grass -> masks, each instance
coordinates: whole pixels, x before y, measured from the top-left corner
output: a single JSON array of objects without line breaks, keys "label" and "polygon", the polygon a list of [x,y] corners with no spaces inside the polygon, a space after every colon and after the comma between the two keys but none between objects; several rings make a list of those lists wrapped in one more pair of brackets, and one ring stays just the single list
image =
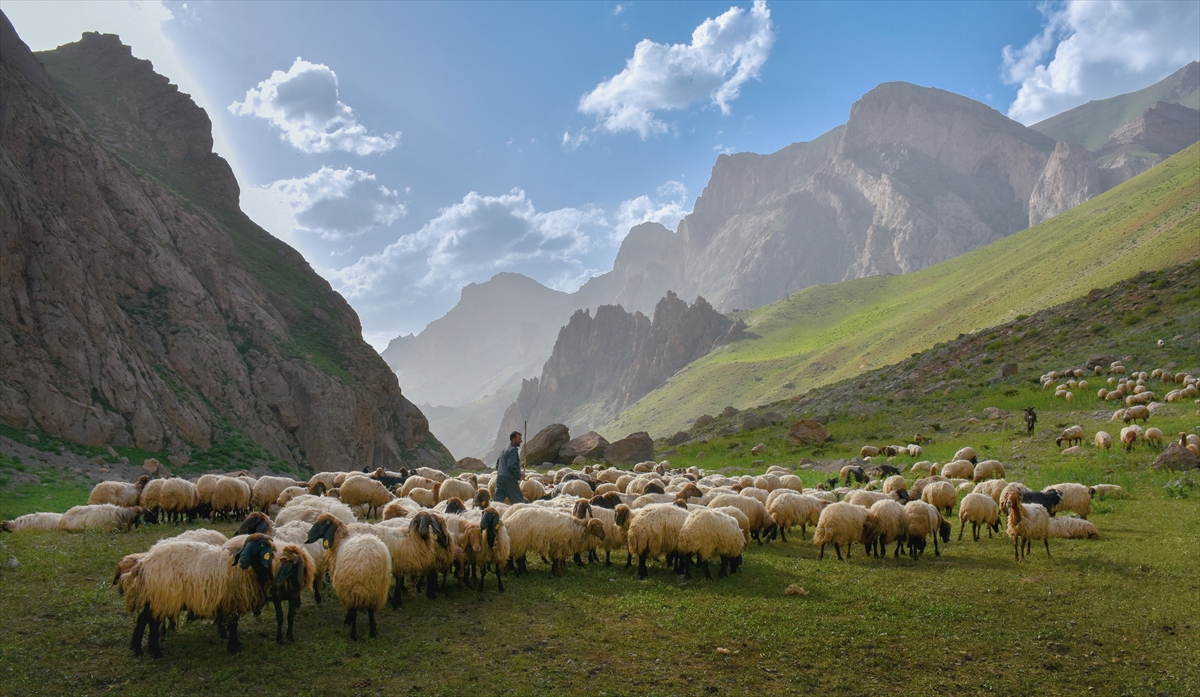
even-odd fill
[{"label": "grass", "polygon": [[1057,217],[992,244],[912,274],[873,277],[806,289],[778,302],[745,314],[752,337],[723,347],[694,362],[599,430],[609,439],[645,429],[655,436],[680,430],[701,413],[716,413],[727,405],[743,408],[773,402],[895,362],[964,333],[978,331],[1068,301],[1146,270],[1161,269],[1200,257],[1200,147],[1198,143],[1145,173]]},{"label": "grass", "polygon": [[[22,461],[18,458],[0,454],[0,519],[10,519],[28,513],[40,511],[64,511],[75,505],[86,504],[91,487],[89,482],[68,472],[62,472],[54,468],[36,466]],[[30,481],[16,485],[17,478],[22,475],[35,477],[37,481]]]}]

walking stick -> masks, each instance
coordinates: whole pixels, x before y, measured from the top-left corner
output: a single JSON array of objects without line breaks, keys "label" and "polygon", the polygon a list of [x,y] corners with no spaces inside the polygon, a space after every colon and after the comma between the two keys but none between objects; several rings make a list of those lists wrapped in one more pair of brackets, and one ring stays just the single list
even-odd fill
[{"label": "walking stick", "polygon": [[528,422],[527,419],[524,423],[522,441],[522,480],[525,477],[527,464],[527,442],[526,444]]}]

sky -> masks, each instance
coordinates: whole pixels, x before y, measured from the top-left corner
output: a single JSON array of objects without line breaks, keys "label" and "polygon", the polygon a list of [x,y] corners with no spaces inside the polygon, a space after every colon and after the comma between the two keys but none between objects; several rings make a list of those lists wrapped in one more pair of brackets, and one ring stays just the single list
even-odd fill
[{"label": "sky", "polygon": [[959,92],[1029,125],[1077,105],[1148,86],[1200,56],[1200,2],[1184,2],[788,3],[742,2],[439,3],[115,2],[6,2],[3,9],[30,48],[44,50],[78,39],[82,31],[114,33],[194,98],[213,118],[215,149],[230,161],[241,186],[243,209],[264,228],[293,246],[359,311],[366,340],[381,350],[396,335],[419,331],[457,303],[462,286],[507,270],[522,273],[554,288],[571,292],[593,275],[610,270],[621,240],[632,225],[654,219],[672,229],[692,208],[719,153],[768,152],[815,137],[845,122],[854,101],[881,82],[902,81]]}]

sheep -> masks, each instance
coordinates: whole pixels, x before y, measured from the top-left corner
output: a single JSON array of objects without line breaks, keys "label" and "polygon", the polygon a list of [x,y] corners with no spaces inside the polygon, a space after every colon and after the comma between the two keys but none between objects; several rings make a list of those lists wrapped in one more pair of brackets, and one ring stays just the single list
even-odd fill
[{"label": "sheep", "polygon": [[1077,424],[1066,429],[1055,439],[1056,447],[1061,447],[1061,442],[1067,441],[1069,446],[1082,443],[1084,435],[1083,428]]},{"label": "sheep", "polygon": [[141,555],[131,555],[133,564],[127,564],[128,557],[122,560],[122,566],[129,566],[126,572],[120,566],[114,582],[124,594],[127,612],[138,614],[130,646],[136,656],[143,655],[142,638],[149,626],[148,652],[155,657],[163,656],[159,643],[160,628],[165,621],[175,618],[185,606],[190,616],[215,618],[223,637],[227,636],[227,650],[234,655],[242,648],[237,631],[240,614],[257,610],[268,600],[277,564],[274,544],[265,535],[250,535],[230,564],[230,554],[225,548],[191,540],[174,540],[154,547]]},{"label": "sheep", "polygon": [[1048,525],[1049,537],[1062,538],[1095,539],[1099,539],[1099,534],[1095,525],[1087,520],[1066,517],[1050,518]]},{"label": "sheep", "polygon": [[1163,441],[1163,434],[1161,430],[1155,427],[1152,427],[1145,430],[1144,437],[1147,443],[1153,443],[1161,448]]},{"label": "sheep", "polygon": [[134,505],[139,505],[147,510],[158,514],[160,507],[160,495],[163,484],[168,480],[160,479],[153,479],[146,483],[142,490],[137,503]]},{"label": "sheep", "polygon": [[457,498],[462,501],[468,501],[472,500],[476,492],[476,487],[469,482],[458,479],[446,479],[441,485],[438,491],[438,502],[447,500],[451,498]]},{"label": "sheep", "polygon": [[818,559],[823,559],[825,545],[834,544],[838,560],[842,560],[841,547],[844,543],[847,547],[845,559],[849,559],[852,543],[861,541],[863,537],[863,528],[867,518],[867,509],[850,503],[841,502],[828,505],[821,511],[814,534],[814,544],[819,547]]},{"label": "sheep", "polygon": [[427,489],[431,491],[435,482],[431,479],[415,475],[407,478],[398,493],[399,497],[408,497],[410,493],[413,489],[420,488]]},{"label": "sheep", "polygon": [[878,455],[880,451],[878,447],[866,445],[860,449],[860,458],[864,459],[870,457],[874,457]]},{"label": "sheep", "polygon": [[737,492],[741,496],[753,498],[759,501],[765,505],[769,492],[755,487],[746,487]]},{"label": "sheep", "polygon": [[804,488],[802,479],[800,477],[793,474],[788,474],[779,476],[781,488],[797,492],[802,492]]},{"label": "sheep", "polygon": [[866,508],[868,508],[876,502],[880,500],[897,500],[897,495],[891,495],[879,492],[863,490],[857,490],[850,493],[843,501]]},{"label": "sheep", "polygon": [[903,491],[907,493],[908,486],[906,481],[903,476],[897,474],[889,477],[884,481],[883,488],[883,493],[890,493]]},{"label": "sheep", "polygon": [[443,482],[450,478],[442,471],[437,469],[425,467],[418,467],[415,471],[416,476],[423,477],[432,481],[433,482]]},{"label": "sheep", "polygon": [[1000,503],[1002,514],[1008,515],[1006,500],[1011,499],[1012,492],[1020,492],[1023,503],[1040,505],[1047,511],[1050,516],[1054,516],[1056,509],[1062,501],[1062,492],[1055,489],[1050,489],[1039,492],[1032,491],[1020,483],[1012,483],[1002,491]]},{"label": "sheep", "polygon": [[300,483],[289,478],[273,476],[263,476],[256,481],[252,489],[251,502],[252,507],[266,513],[269,506],[277,502],[280,494],[285,489]]},{"label": "sheep", "polygon": [[1094,437],[1095,446],[1099,449],[1107,450],[1111,449],[1112,443],[1111,436],[1106,432],[1102,431],[1098,431]]},{"label": "sheep", "polygon": [[124,508],[138,506],[142,490],[150,480],[149,476],[141,475],[134,484],[117,481],[103,481],[95,485],[89,494],[88,505],[110,504]]},{"label": "sheep", "polygon": [[222,533],[215,530],[204,528],[198,528],[184,531],[177,535],[160,540],[153,545],[156,546],[172,540],[188,540],[202,542],[218,546],[223,546],[228,542],[228,538]]},{"label": "sheep", "polygon": [[323,486],[325,490],[335,488],[335,481],[339,473],[335,472],[317,472],[308,481],[308,485],[310,489],[319,483]]},{"label": "sheep", "polygon": [[380,510],[395,498],[381,482],[367,477],[353,477],[346,480],[340,488],[339,500],[349,506],[367,505],[369,518],[372,513]]},{"label": "sheep", "polygon": [[327,496],[302,495],[292,499],[280,511],[275,520],[276,526],[281,526],[294,521],[303,521],[313,525],[322,514],[331,513],[344,523],[351,524],[356,523],[356,517],[349,507],[335,498]]},{"label": "sheep", "polygon": [[986,460],[977,464],[974,468],[972,479],[973,482],[980,482],[988,479],[997,478],[1003,478],[1005,475],[1005,470],[1002,464],[996,460]]},{"label": "sheep", "polygon": [[1024,418],[1027,428],[1027,434],[1033,435],[1037,420],[1037,415],[1034,407],[1026,407],[1024,410]]},{"label": "sheep", "polygon": [[966,460],[970,461],[972,465],[976,464],[977,460],[976,452],[972,447],[966,446],[957,451],[953,459],[956,460]]},{"label": "sheep", "polygon": [[535,479],[527,478],[520,482],[519,486],[523,497],[528,501],[535,501],[545,498],[546,494],[545,486],[539,481]]},{"label": "sheep", "polygon": [[819,520],[820,512],[824,507],[825,503],[812,497],[790,491],[784,490],[781,495],[769,500],[767,511],[778,526],[782,541],[786,542],[786,532],[796,526],[800,526],[802,530],[802,539],[806,539],[806,526],[810,525],[816,525]]},{"label": "sheep", "polygon": [[915,458],[919,457],[923,454],[923,450],[920,445],[914,444],[908,444],[906,450],[907,448],[907,455],[910,457]]},{"label": "sheep", "polygon": [[[409,491],[407,498],[421,508],[431,508],[435,506],[437,502],[436,494],[433,490],[421,488],[414,488]],[[440,483],[434,485],[440,487]]]},{"label": "sheep", "polygon": [[498,591],[504,592],[502,577],[504,567],[510,555],[511,543],[507,528],[504,524],[500,514],[496,509],[489,507],[481,511],[478,523],[483,534],[484,543],[477,556],[477,561],[481,566],[479,580],[479,592],[484,593],[484,580],[489,567],[494,568],[494,573],[497,579]]},{"label": "sheep", "polygon": [[774,538],[778,532],[778,526],[769,513],[765,505],[757,499],[736,494],[723,494],[713,498],[706,506],[713,508],[728,506],[733,506],[743,511],[750,520],[752,538],[761,545],[765,538],[768,542]]},{"label": "sheep", "polygon": [[1073,512],[1085,521],[1090,513],[1091,500],[1093,493],[1090,488],[1078,483],[1061,483],[1045,487],[1042,492],[1057,491],[1061,497],[1060,502],[1052,508],[1047,508],[1051,515],[1065,511]]},{"label": "sheep", "polygon": [[277,552],[277,564],[271,589],[270,598],[275,610],[277,626],[276,643],[282,646],[284,642],[282,602],[286,599],[288,606],[286,640],[293,641],[293,626],[297,610],[300,604],[301,593],[313,586],[317,568],[312,556],[301,546],[294,544],[286,544]]},{"label": "sheep", "polygon": [[845,484],[845,486],[850,486],[852,476],[857,483],[863,483],[867,481],[867,476],[863,467],[856,465],[846,465],[840,469],[839,477]]},{"label": "sheep", "polygon": [[318,482],[315,489],[303,486],[294,486],[288,487],[281,491],[275,503],[281,508],[287,506],[290,501],[297,497],[312,494],[317,491],[323,494],[325,490],[323,485]]},{"label": "sheep", "polygon": [[678,551],[679,533],[689,513],[687,509],[671,504],[655,504],[633,513],[628,525],[627,536],[627,546],[630,563],[635,556],[639,559],[638,577],[647,578],[646,560],[650,558],[656,559],[665,554],[667,563],[671,564]]},{"label": "sheep", "polygon": [[232,477],[220,477],[213,487],[211,501],[211,509],[214,514],[219,514],[226,518],[240,517],[250,509],[252,494],[251,486],[241,479]]},{"label": "sheep", "polygon": [[737,520],[731,516],[709,508],[698,508],[689,512],[679,532],[678,552],[683,555],[685,576],[690,577],[691,555],[695,555],[697,561],[704,570],[706,579],[711,580],[709,565],[709,559],[714,556],[720,556],[721,562],[718,578],[724,578],[729,572],[737,572],[740,566],[743,549],[746,543]]},{"label": "sheep", "polygon": [[161,482],[158,488],[157,500],[159,513],[180,523],[185,516],[189,521],[195,517],[200,507],[200,499],[197,487],[189,481],[179,478],[173,478],[165,480],[156,480],[150,484]]},{"label": "sheep", "polygon": [[596,519],[582,520],[567,513],[539,506],[512,507],[501,517],[510,535],[511,554],[519,573],[527,573],[526,556],[532,551],[551,561],[553,575],[565,576],[566,559],[587,551],[588,536],[604,539],[605,534],[603,523]]},{"label": "sheep", "polygon": [[58,530],[69,532],[81,532],[87,530],[99,530],[127,532],[140,523],[143,516],[152,515],[139,506],[121,507],[110,504],[89,505],[74,506],[63,514],[58,525]]},{"label": "sheep", "polygon": [[301,545],[315,562],[315,574],[312,588],[316,604],[320,605],[322,601],[321,591],[325,582],[329,557],[325,552],[322,542],[318,541],[311,543],[307,542],[308,535],[311,530],[312,524],[302,520],[295,520],[275,526],[273,532],[274,539],[279,543]]},{"label": "sheep", "polygon": [[1145,423],[1150,418],[1151,413],[1148,407],[1139,404],[1126,409],[1123,417],[1124,423],[1129,423],[1133,421],[1141,420]]},{"label": "sheep", "polygon": [[23,515],[11,520],[5,521],[0,525],[0,530],[11,532],[35,530],[57,530],[62,518],[62,514],[46,512],[36,512]]},{"label": "sheep", "polygon": [[953,485],[947,482],[932,482],[923,489],[921,496],[921,500],[932,505],[938,509],[945,509],[948,516],[958,502],[957,493]]},{"label": "sheep", "polygon": [[329,575],[334,591],[347,613],[344,623],[351,627],[350,639],[357,642],[357,615],[360,610],[367,610],[369,624],[369,636],[373,638],[377,633],[374,614],[386,604],[391,581],[392,559],[387,546],[377,536],[366,534],[353,534],[342,520],[331,514],[324,514],[313,524],[305,543],[320,541],[328,556]]},{"label": "sheep", "polygon": [[941,468],[941,475],[947,478],[973,478],[975,469],[975,462],[969,459],[957,458],[955,460],[945,465]]},{"label": "sheep", "polygon": [[1000,499],[1001,493],[1008,483],[1004,478],[993,480],[987,480],[976,484],[972,492],[986,495],[990,497],[998,504]]},{"label": "sheep", "polygon": [[868,510],[867,521],[864,525],[862,542],[868,554],[877,557],[886,556],[886,545],[894,541],[896,545],[894,556],[899,557],[901,545],[908,537],[908,522],[904,506],[888,498],[875,502]]},{"label": "sheep", "polygon": [[561,486],[560,493],[581,498],[590,499],[594,493],[593,489],[587,482],[576,479],[564,481]]},{"label": "sheep", "polygon": [[1117,497],[1124,497],[1124,490],[1119,485],[1105,484],[1097,484],[1092,487],[1095,498],[1105,498],[1110,495]]},{"label": "sheep", "polygon": [[949,542],[951,527],[940,515],[936,507],[923,501],[911,501],[905,505],[905,513],[908,520],[908,531],[907,544],[910,557],[917,560],[926,548],[926,538],[932,534],[935,546],[935,556],[940,556],[940,550],[937,537],[941,536],[943,542]]},{"label": "sheep", "polygon": [[1048,558],[1052,557],[1048,545],[1050,516],[1043,505],[1022,503],[1023,495],[1018,489],[1006,493],[1004,501],[1008,510],[1007,534],[1014,540],[1014,556],[1016,561],[1024,560],[1034,539],[1043,539]]},{"label": "sheep", "polygon": [[988,538],[992,538],[992,531],[999,533],[999,508],[997,502],[988,495],[983,493],[969,493],[961,502],[959,511],[960,529],[959,539],[961,542],[967,521],[972,524],[974,542],[978,542],[980,538],[979,529],[985,526],[988,530]]},{"label": "sheep", "polygon": [[391,559],[391,574],[396,580],[396,586],[392,598],[392,608],[401,607],[404,590],[404,579],[411,577],[425,580],[427,598],[432,599],[436,597],[439,558],[450,548],[450,539],[444,519],[428,511],[421,511],[412,518],[391,519],[380,525],[368,525],[360,524],[350,527],[350,532],[364,532],[378,537],[388,548]]},{"label": "sheep", "polygon": [[1127,452],[1131,452],[1140,434],[1139,431],[1140,429],[1136,426],[1125,427],[1120,430],[1120,438]]}]

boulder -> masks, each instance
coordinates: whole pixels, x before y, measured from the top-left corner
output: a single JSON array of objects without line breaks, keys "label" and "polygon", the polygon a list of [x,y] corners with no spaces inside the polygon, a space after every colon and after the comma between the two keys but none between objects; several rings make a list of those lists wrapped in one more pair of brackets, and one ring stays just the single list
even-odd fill
[{"label": "boulder", "polygon": [[177,455],[171,455],[167,458],[169,463],[177,468],[181,468],[187,466],[190,460],[187,454],[179,454]]},{"label": "boulder", "polygon": [[156,477],[163,468],[163,467],[157,459],[153,458],[149,458],[143,461],[142,469],[145,473]]},{"label": "boulder", "polygon": [[743,420],[741,430],[746,431],[761,428],[766,425],[766,422],[758,415],[752,413],[745,416]]},{"label": "boulder", "polygon": [[654,442],[646,432],[636,432],[623,439],[612,442],[605,450],[604,459],[611,465],[626,464],[650,460],[654,457]]},{"label": "boulder", "polygon": [[592,431],[570,440],[562,445],[558,452],[559,462],[568,463],[574,462],[575,458],[581,456],[588,460],[597,461],[603,458],[609,442],[596,432]]},{"label": "boulder", "polygon": [[788,436],[790,441],[795,445],[803,446],[827,441],[831,438],[831,434],[822,424],[815,420],[811,419],[803,419],[795,423],[790,429]]},{"label": "boulder", "polygon": [[466,457],[457,461],[454,467],[455,470],[466,471],[485,471],[489,468],[483,460],[473,457]]},{"label": "boulder", "polygon": [[672,446],[680,445],[690,439],[690,434],[685,431],[678,431],[668,439],[667,443]]},{"label": "boulder", "polygon": [[532,463],[552,462],[557,458],[560,450],[570,439],[568,427],[562,424],[551,424],[540,431],[527,442],[524,447],[525,462]]},{"label": "boulder", "polygon": [[1011,417],[1010,413],[995,407],[985,407],[982,411],[983,416],[988,419],[1006,419]]},{"label": "boulder", "polygon": [[1157,469],[1164,469],[1181,471],[1194,469],[1200,466],[1200,462],[1195,454],[1177,442],[1173,442],[1154,460],[1153,467]]},{"label": "boulder", "polygon": [[769,411],[761,415],[763,421],[770,424],[779,423],[785,420],[785,418],[781,413],[774,411]]},{"label": "boulder", "polygon": [[697,427],[702,427],[711,424],[715,419],[712,415],[704,414],[696,419],[693,425]]},{"label": "boulder", "polygon": [[997,374],[997,378],[1003,379],[1015,374],[1018,372],[1018,363],[1003,363],[1000,368]]},{"label": "boulder", "polygon": [[767,451],[767,446],[763,443],[759,443],[751,449],[751,453],[755,455],[764,455]]},{"label": "boulder", "polygon": [[720,418],[731,418],[735,416],[741,412],[739,410],[731,406],[726,406],[720,413]]},{"label": "boulder", "polygon": [[587,463],[587,458],[580,456],[576,456],[571,463],[574,465],[582,465]]},{"label": "boulder", "polygon": [[1082,447],[1077,445],[1078,446],[1073,446],[1063,450],[1061,454],[1064,456],[1079,456],[1083,455],[1083,451]]}]

